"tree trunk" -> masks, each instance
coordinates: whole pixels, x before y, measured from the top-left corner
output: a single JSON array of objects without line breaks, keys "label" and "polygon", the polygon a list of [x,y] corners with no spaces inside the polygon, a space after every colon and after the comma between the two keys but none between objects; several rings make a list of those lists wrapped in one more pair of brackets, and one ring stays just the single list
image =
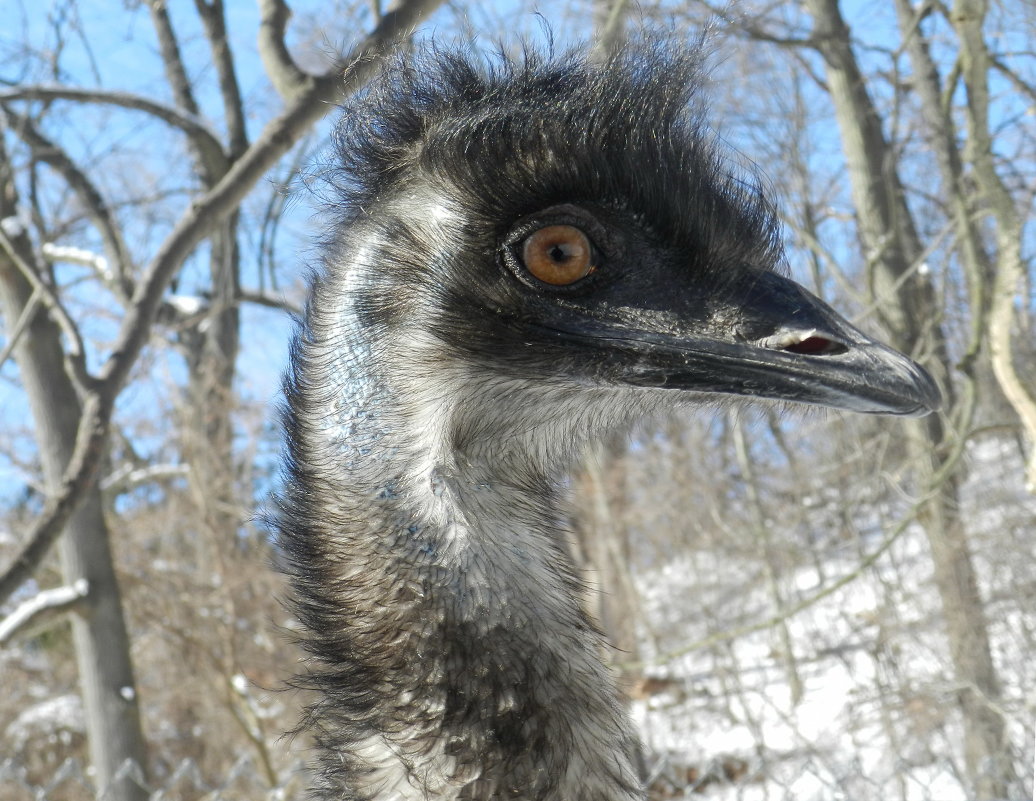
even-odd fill
[{"label": "tree trunk", "polygon": [[234,537],[240,522],[236,497],[232,415],[235,409],[233,385],[239,346],[239,311],[237,303],[239,288],[239,258],[236,237],[237,214],[232,214],[211,241],[212,306],[203,323],[186,331],[182,339],[186,346],[189,381],[187,390],[184,451],[186,460],[191,466],[191,487],[208,535],[215,538],[217,549],[226,539]]},{"label": "tree trunk", "polygon": [[992,62],[981,30],[989,7],[988,0],[955,0],[951,20],[961,42],[959,61],[967,94],[969,156],[982,197],[996,224],[997,262],[991,293],[991,306],[988,318],[988,336],[993,371],[1004,394],[1017,414],[1029,441],[1030,446],[1027,464],[1027,487],[1032,492],[1036,492],[1036,399],[1031,384],[1023,381],[1015,368],[1013,359],[1012,334],[1016,302],[1025,302],[1017,296],[1026,271],[1022,248],[1024,237],[1022,221],[1010,192],[997,170],[993,152],[993,137],[989,127],[990,105],[988,78]]},{"label": "tree trunk", "polygon": [[625,448],[613,443],[611,447],[599,445],[586,455],[574,482],[579,503],[576,528],[579,560],[590,587],[588,606],[606,634],[611,648],[608,661],[636,661],[640,658],[636,623],[640,617],[638,595],[630,570],[630,560],[621,521],[617,519],[615,499],[621,497],[620,488],[616,486],[623,477],[622,458]]},{"label": "tree trunk", "polygon": [[626,40],[625,22],[629,9],[629,0],[593,0],[593,16],[596,39],[594,46],[594,56],[602,61],[614,54],[622,47]]},{"label": "tree trunk", "polygon": [[[95,770],[98,795],[110,801],[144,801],[149,795],[141,783],[146,775],[146,752],[130,655],[130,647],[99,489],[93,487],[72,515],[59,545],[64,579],[70,586],[85,579],[87,588],[84,604],[71,620],[92,764]],[[74,387],[64,369],[60,330],[41,307],[13,351],[32,410],[46,487],[51,492],[57,492],[74,447],[82,407]],[[7,253],[0,249],[0,307],[9,331],[19,318],[32,293],[29,284]],[[8,175],[0,175],[0,218],[12,218],[16,212],[16,196]],[[33,263],[28,237],[23,233],[8,238],[25,263]]]},{"label": "tree trunk", "polygon": [[[887,142],[880,121],[851,48],[849,31],[842,17],[837,0],[808,0],[807,5],[815,21],[814,37],[826,63],[826,74],[848,166],[861,241],[871,264],[871,286],[881,318],[896,346],[924,361],[947,391],[950,385],[946,371],[949,360],[934,288],[915,267],[923,252],[896,168],[895,154]],[[937,483],[920,516],[932,553],[936,585],[940,595],[963,721],[965,766],[974,796],[983,799],[1007,797],[1011,774],[1002,716],[997,712],[1000,687],[990,648],[988,630],[965,532],[959,516],[958,482],[952,475]],[[941,450],[947,440],[946,417],[934,415],[905,423],[913,463],[918,465],[918,486],[924,489],[935,483],[943,462]]]}]

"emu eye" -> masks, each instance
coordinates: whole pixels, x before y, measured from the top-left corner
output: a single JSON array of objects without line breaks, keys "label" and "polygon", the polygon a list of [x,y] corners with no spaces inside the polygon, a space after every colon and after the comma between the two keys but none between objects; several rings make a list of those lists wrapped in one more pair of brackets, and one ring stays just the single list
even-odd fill
[{"label": "emu eye", "polygon": [[588,237],[578,228],[571,225],[557,224],[540,228],[525,239],[521,246],[521,260],[526,270],[538,280],[553,286],[568,286],[587,276],[597,268],[594,249]]}]

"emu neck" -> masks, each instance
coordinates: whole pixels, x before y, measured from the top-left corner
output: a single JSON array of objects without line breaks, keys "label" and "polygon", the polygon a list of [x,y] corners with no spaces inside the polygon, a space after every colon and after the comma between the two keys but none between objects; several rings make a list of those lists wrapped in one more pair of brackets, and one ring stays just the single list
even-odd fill
[{"label": "emu neck", "polygon": [[[580,588],[564,545],[557,499],[549,480],[510,447],[459,447],[458,410],[430,389],[413,353],[402,354],[404,369],[392,371],[392,351],[354,340],[346,353],[310,360],[328,371],[308,383],[320,423],[309,431],[310,486],[305,497],[312,510],[297,571],[314,616],[306,622],[315,635],[310,647],[325,667],[326,702],[317,710],[330,796],[345,788],[348,798],[427,799],[506,797],[542,801],[630,801],[641,797],[633,765],[636,739],[617,703],[612,679],[600,659],[601,639],[579,603]],[[418,377],[418,381],[392,384],[386,374]]]},{"label": "emu neck", "polygon": [[[472,623],[480,637],[495,631],[516,632],[528,626],[558,626],[557,637],[571,640],[573,632],[586,630],[560,522],[564,517],[554,483],[526,460],[493,458],[507,449],[490,445],[466,450],[457,447],[456,413],[441,396],[379,375],[377,366],[360,362],[349,364],[351,393],[359,394],[340,413],[328,446],[338,449],[339,491],[362,515],[364,534],[350,545],[369,559],[372,546],[395,572],[403,572],[424,585],[427,603],[439,606],[448,619]],[[366,532],[373,523],[380,529],[371,542]],[[516,461],[523,462],[519,477],[514,475]],[[361,360],[366,349],[358,349]]]}]

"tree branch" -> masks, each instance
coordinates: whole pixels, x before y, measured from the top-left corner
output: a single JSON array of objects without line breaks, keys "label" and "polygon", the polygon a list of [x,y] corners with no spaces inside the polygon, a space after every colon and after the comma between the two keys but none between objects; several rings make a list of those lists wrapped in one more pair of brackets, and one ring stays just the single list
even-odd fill
[{"label": "tree branch", "polygon": [[87,580],[81,580],[70,586],[65,586],[41,591],[20,605],[9,615],[0,622],[0,646],[6,645],[20,631],[33,624],[39,625],[81,607],[89,591],[89,586]]},{"label": "tree branch", "polygon": [[99,233],[104,244],[110,270],[108,274],[101,274],[102,279],[123,303],[132,293],[132,285],[129,278],[131,262],[128,249],[112,214],[99,190],[64,150],[41,133],[27,116],[20,115],[4,106],[0,105],[12,129],[30,148],[35,158],[49,165],[60,175],[76,194]]},{"label": "tree branch", "polygon": [[200,110],[193,95],[193,91],[180,54],[179,44],[171,23],[164,0],[148,0],[148,4],[159,45],[160,54],[165,70],[167,80],[172,90],[174,99],[178,107],[195,116],[200,116]]},{"label": "tree branch", "polygon": [[282,298],[277,298],[258,292],[253,292],[246,290],[241,290],[238,295],[238,300],[240,301],[275,309],[285,312],[293,316],[300,317],[303,311],[297,306]]},{"label": "tree branch", "polygon": [[997,170],[989,126],[990,102],[988,80],[990,56],[981,27],[987,6],[975,0],[956,0],[951,21],[961,41],[960,56],[963,80],[966,88],[970,153],[975,175],[996,224],[997,259],[987,324],[992,368],[1000,387],[1022,422],[1029,441],[1029,451],[1026,469],[1026,484],[1029,491],[1036,494],[1036,398],[1015,367],[1013,357],[1012,331],[1017,293],[1025,273],[1025,261],[1022,253],[1023,223],[1010,192]]},{"label": "tree branch", "polygon": [[26,545],[0,579],[0,603],[30,577],[60,533],[82,496],[95,483],[107,444],[114,401],[148,339],[163,293],[184,260],[211,230],[239,206],[244,197],[309,128],[332,108],[333,101],[342,92],[353,92],[367,80],[395,45],[409,35],[413,27],[438,7],[443,0],[409,0],[382,18],[377,27],[327,74],[306,78],[305,87],[293,98],[284,112],[268,124],[263,132],[217,184],[190,205],[160,247],[139,281],[111,354],[100,370],[97,385],[85,395],[75,449],[56,495],[50,497],[28,535]]},{"label": "tree branch", "polygon": [[30,85],[0,91],[0,103],[18,100],[66,100],[116,106],[149,114],[184,132],[195,146],[204,153],[205,158],[220,162],[227,160],[219,138],[208,128],[198,115],[181,111],[173,107],[156,102],[148,98],[126,92],[83,89],[62,86]]},{"label": "tree branch", "polygon": [[291,14],[289,7],[283,0],[260,0],[261,19],[258,37],[258,49],[267,73],[279,95],[286,100],[292,97],[302,89],[308,77],[304,71],[298,67],[288,50],[285,40],[286,26]]},{"label": "tree branch", "polygon": [[94,483],[105,454],[113,401],[107,401],[100,393],[92,392],[86,396],[74,451],[65,470],[57,492],[48,498],[43,510],[30,531],[25,545],[0,578],[0,603],[7,600],[15,590],[31,577],[58,537],[80,501]]},{"label": "tree branch", "polygon": [[228,133],[228,146],[231,159],[236,159],[248,146],[241,96],[226,30],[223,5],[222,0],[212,0],[211,6],[203,0],[195,0],[195,5],[204,26],[216,67]]},{"label": "tree branch", "polygon": [[190,466],[186,464],[159,464],[140,467],[128,463],[100,481],[100,488],[103,492],[113,494],[122,493],[148,483],[157,483],[187,476],[190,472]]},{"label": "tree branch", "polygon": [[77,264],[90,267],[106,284],[110,284],[114,276],[107,258],[86,249],[73,246],[55,245],[51,243],[44,243],[41,247],[41,255],[50,262],[60,262]]},{"label": "tree branch", "polygon": [[647,667],[665,664],[695,651],[733,640],[780,625],[835,593],[864,575],[890,549],[917,518],[924,505],[933,497],[939,484],[946,479],[947,472],[939,475],[928,492],[915,502],[896,526],[888,532],[876,549],[862,558],[854,569],[807,597],[787,606],[767,618],[735,627],[728,627],[695,641],[658,655],[651,659],[618,663],[618,667],[623,671],[642,670]]},{"label": "tree branch", "polygon": [[34,290],[10,332],[8,339],[0,353],[0,368],[4,365],[9,358],[32,321],[41,302],[41,294]]},{"label": "tree branch", "polygon": [[64,355],[66,371],[78,390],[84,392],[88,391],[96,384],[96,380],[87,370],[84,344],[78,327],[70,316],[53,288],[41,279],[37,271],[20,252],[14,241],[9,238],[6,233],[0,230],[0,247],[10,260],[31,286],[33,293],[32,297],[38,297],[69,341],[69,346]]},{"label": "tree branch", "polygon": [[781,36],[767,30],[758,23],[758,18],[745,13],[735,14],[731,12],[739,6],[728,3],[718,4],[707,0],[699,0],[699,3],[718,19],[722,20],[751,39],[765,42],[786,48],[795,49],[808,48],[817,49],[817,42],[814,36],[799,37],[795,36]]},{"label": "tree branch", "polygon": [[990,53],[988,57],[990,65],[1007,78],[1012,85],[1022,94],[1026,95],[1032,104],[1036,105],[1036,87],[1028,83],[1024,80],[1013,70],[1005,63]]},{"label": "tree branch", "polygon": [[[171,88],[177,106],[188,114],[200,116],[200,111],[193,94],[193,90],[182,59],[178,42],[164,0],[150,0],[149,5],[152,21],[159,44],[159,49],[167,80]],[[219,155],[204,150],[191,140],[191,146],[206,187],[210,187],[225,173],[229,161],[222,145],[218,146]]]}]

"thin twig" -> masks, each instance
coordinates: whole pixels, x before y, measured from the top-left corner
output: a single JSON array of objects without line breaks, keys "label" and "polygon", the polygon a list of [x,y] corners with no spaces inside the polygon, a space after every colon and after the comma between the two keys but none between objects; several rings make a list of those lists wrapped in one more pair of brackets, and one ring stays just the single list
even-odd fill
[{"label": "thin twig", "polygon": [[855,569],[801,601],[786,607],[783,611],[756,622],[720,631],[647,660],[618,664],[621,670],[637,670],[670,662],[694,651],[703,649],[777,626],[818,603],[859,578],[885,554],[916,519],[920,511],[937,493],[937,485],[913,503],[906,515],[883,539],[880,545],[872,552],[863,558]]}]

